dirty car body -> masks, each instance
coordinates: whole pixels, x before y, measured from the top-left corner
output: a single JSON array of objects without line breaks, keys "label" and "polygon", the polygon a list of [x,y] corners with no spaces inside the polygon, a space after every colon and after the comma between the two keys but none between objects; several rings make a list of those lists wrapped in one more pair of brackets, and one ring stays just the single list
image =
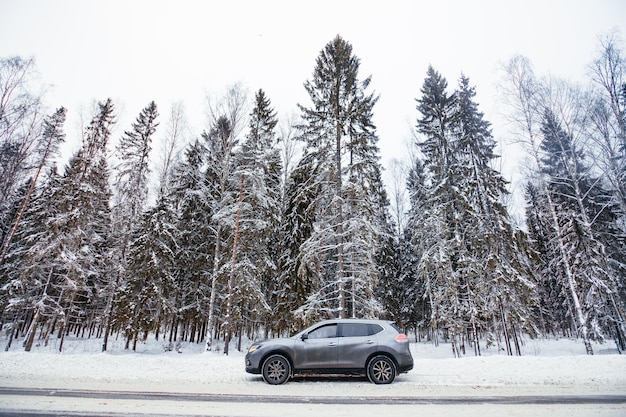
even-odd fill
[{"label": "dirty car body", "polygon": [[381,320],[355,319],[339,319],[322,321],[289,338],[279,338],[253,343],[248,350],[245,360],[247,373],[260,374],[268,384],[283,384],[293,375],[312,374],[366,374],[372,383],[387,384],[393,382],[397,374],[407,372],[413,368],[413,359],[410,353],[408,339],[392,322]]}]

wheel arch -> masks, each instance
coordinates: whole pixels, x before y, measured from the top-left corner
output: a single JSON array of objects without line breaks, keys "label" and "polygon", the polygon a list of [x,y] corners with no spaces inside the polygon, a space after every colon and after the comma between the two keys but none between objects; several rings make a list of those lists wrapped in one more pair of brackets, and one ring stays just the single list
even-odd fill
[{"label": "wheel arch", "polygon": [[365,363],[364,368],[367,372],[367,369],[372,359],[378,356],[384,356],[388,358],[393,362],[397,370],[398,366],[398,362],[393,354],[390,353],[385,351],[377,351],[368,356],[368,357]]},{"label": "wheel arch", "polygon": [[263,355],[259,363],[260,368],[261,368],[268,358],[274,355],[280,355],[286,358],[289,363],[290,367],[290,376],[293,376],[294,372],[294,365],[293,360],[290,354],[286,351],[282,349],[276,349],[268,352]]}]

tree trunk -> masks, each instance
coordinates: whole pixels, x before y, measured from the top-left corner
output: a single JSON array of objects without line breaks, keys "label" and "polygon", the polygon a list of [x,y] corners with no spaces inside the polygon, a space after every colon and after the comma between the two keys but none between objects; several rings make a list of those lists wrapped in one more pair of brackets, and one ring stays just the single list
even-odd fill
[{"label": "tree trunk", "polygon": [[209,309],[208,328],[206,346],[206,351],[211,351],[213,347],[213,330],[215,326],[215,316],[214,312],[215,308],[216,293],[219,267],[219,256],[221,245],[220,246],[221,234],[221,226],[218,224],[216,232],[215,249],[214,251],[213,268],[211,276],[211,291],[209,303]]},{"label": "tree trunk", "polygon": [[224,354],[228,356],[229,350],[229,346],[231,334],[232,306],[233,291],[235,272],[235,265],[239,233],[239,227],[241,212],[241,208],[243,197],[244,175],[242,175],[240,183],[239,198],[235,226],[233,246],[230,273],[228,285],[227,310],[226,313],[225,334],[225,343]]},{"label": "tree trunk", "polygon": [[40,313],[40,308],[38,307],[29,327],[24,345],[25,351],[29,352],[32,348],[34,342],[35,334],[37,330]]}]

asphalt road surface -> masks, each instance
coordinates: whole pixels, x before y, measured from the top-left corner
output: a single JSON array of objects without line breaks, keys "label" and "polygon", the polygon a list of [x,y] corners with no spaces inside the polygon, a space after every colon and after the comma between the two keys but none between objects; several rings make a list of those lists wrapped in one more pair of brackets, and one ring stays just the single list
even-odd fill
[{"label": "asphalt road surface", "polygon": [[574,396],[570,395],[474,396],[440,396],[436,397],[414,396],[391,397],[327,396],[284,396],[184,393],[64,389],[0,388],[0,416],[168,416],[175,415],[232,416],[308,416],[353,416],[444,415],[483,416],[539,416],[543,415],[572,417],[577,416],[626,416],[626,395],[594,395]]}]

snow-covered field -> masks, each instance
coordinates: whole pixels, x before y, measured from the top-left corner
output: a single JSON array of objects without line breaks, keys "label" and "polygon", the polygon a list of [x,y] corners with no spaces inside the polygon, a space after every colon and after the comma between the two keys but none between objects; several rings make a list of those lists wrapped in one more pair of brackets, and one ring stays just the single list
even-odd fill
[{"label": "snow-covered field", "polygon": [[[139,345],[136,352],[124,351],[122,341],[113,341],[107,353],[100,353],[100,340],[65,340],[64,350],[60,354],[55,340],[47,346],[39,344],[29,353],[22,350],[21,343],[15,342],[9,352],[0,351],[0,387],[26,387],[30,388],[228,394],[312,397],[344,396],[355,397],[456,397],[464,396],[549,395],[587,396],[592,395],[626,395],[626,355],[619,355],[611,345],[595,345],[595,356],[586,356],[581,341],[564,339],[544,341],[527,340],[523,347],[523,357],[511,357],[492,349],[484,349],[481,357],[452,358],[450,346],[445,344],[411,343],[416,368],[407,374],[401,374],[393,385],[376,386],[363,379],[298,379],[278,387],[266,385],[259,376],[245,374],[243,354],[231,346],[229,357],[219,352],[203,352],[203,345],[185,344],[180,354],[175,351],[165,352],[163,343],[154,341]],[[534,415],[601,416],[626,416],[626,404],[600,405],[579,405],[575,407],[547,406],[531,411]],[[12,409],[54,409],[59,405],[49,398],[37,401],[33,398],[0,395],[0,412]],[[235,415],[277,415],[274,404],[256,405],[251,409],[242,404],[232,404],[227,408]],[[156,408],[160,414],[198,414],[199,410],[188,404],[175,404],[170,411],[164,402]],[[342,405],[313,408],[313,414],[341,415]],[[488,415],[478,404],[463,410],[463,416]],[[110,400],[100,412],[113,412],[116,408],[128,411],[128,404],[115,406]],[[98,410],[97,405],[80,405],[76,399],[75,410]],[[510,406],[506,415],[527,415],[528,411],[518,414],[519,406]],[[291,415],[305,415],[305,408],[296,408]],[[402,415],[404,408],[415,411],[416,404],[395,410]],[[145,404],[138,412],[150,414],[150,408]],[[202,414],[207,412],[209,404],[199,405]],[[435,410],[450,412],[449,405]],[[355,409],[348,407],[345,416]],[[503,416],[502,409],[493,415]],[[376,405],[367,409],[375,413]]]}]

